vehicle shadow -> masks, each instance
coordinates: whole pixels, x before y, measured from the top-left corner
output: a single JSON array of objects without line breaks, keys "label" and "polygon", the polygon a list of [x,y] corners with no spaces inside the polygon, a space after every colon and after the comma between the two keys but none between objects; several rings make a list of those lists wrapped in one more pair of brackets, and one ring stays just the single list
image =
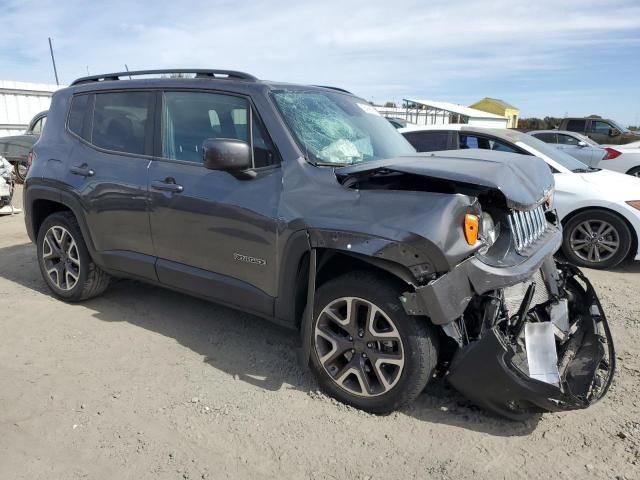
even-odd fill
[{"label": "vehicle shadow", "polygon": [[[94,319],[107,322],[126,322],[173,339],[202,357],[204,362],[236,379],[266,390],[275,391],[285,388],[294,388],[304,392],[315,392],[319,387],[309,372],[300,366],[297,356],[299,341],[297,332],[276,326],[263,319],[183,294],[135,281],[116,279],[102,296],[85,302],[80,306],[71,305],[70,308],[88,308],[87,321]],[[474,406],[442,381],[436,381],[411,405],[400,412],[425,422],[446,424],[498,436],[520,436],[530,434],[537,425],[538,417],[525,422],[514,422],[497,417]],[[51,294],[41,277],[35,258],[35,247],[29,243],[0,248],[0,277],[45,295]]]}]

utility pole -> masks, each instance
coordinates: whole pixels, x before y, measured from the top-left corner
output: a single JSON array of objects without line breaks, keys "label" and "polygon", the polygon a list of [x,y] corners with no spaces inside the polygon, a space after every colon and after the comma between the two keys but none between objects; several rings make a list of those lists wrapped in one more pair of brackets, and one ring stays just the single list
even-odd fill
[{"label": "utility pole", "polygon": [[51,37],[48,37],[48,40],[50,49],[51,57],[57,86],[58,84],[59,86],[59,81],[57,71],[54,54],[53,52],[52,43]]}]

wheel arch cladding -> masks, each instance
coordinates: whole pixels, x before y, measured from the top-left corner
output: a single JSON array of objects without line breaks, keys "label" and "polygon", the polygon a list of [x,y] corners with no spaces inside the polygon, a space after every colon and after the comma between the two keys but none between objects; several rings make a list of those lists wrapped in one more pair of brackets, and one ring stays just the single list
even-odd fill
[{"label": "wheel arch cladding", "polygon": [[46,219],[46,218],[55,213],[60,212],[67,211],[71,212],[71,209],[66,205],[57,201],[40,198],[33,201],[32,206],[32,219],[31,219],[34,236],[36,239],[40,228]]},{"label": "wheel arch cladding", "polygon": [[73,214],[77,221],[82,235],[90,254],[94,257],[95,249],[85,218],[82,214],[83,210],[78,200],[71,194],[67,192],[58,192],[46,187],[38,186],[31,186],[26,191],[25,204],[29,206],[27,213],[30,219],[25,218],[26,221],[30,222],[30,226],[33,230],[33,242],[37,239],[38,230],[46,218],[53,213],[60,211],[69,211]]},{"label": "wheel arch cladding", "polygon": [[[445,263],[438,268],[429,254],[431,253],[415,247],[411,241],[397,241],[366,234],[335,230],[316,229],[310,231],[311,247],[326,250],[339,251],[345,254],[357,257],[371,264],[396,275],[408,283],[412,283],[432,275],[442,268]],[[426,241],[421,242],[433,249],[437,248]],[[448,271],[448,265],[444,268]]]}]

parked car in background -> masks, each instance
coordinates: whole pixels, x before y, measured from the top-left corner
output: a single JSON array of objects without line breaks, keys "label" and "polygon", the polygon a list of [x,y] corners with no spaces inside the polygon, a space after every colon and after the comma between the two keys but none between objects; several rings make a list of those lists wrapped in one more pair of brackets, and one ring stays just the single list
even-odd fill
[{"label": "parked car in background", "polygon": [[610,119],[587,117],[585,118],[564,118],[558,127],[559,130],[570,131],[580,133],[590,138],[599,144],[610,144],[619,145],[633,142],[640,141],[640,134],[633,132]]},{"label": "parked car in background", "polygon": [[4,137],[0,138],[0,156],[4,156],[14,167],[15,176],[18,183],[22,183],[25,179],[28,168],[28,155],[33,146],[38,140],[46,123],[47,115],[47,111],[43,111],[35,115],[30,122],[28,128],[23,134]]},{"label": "parked car in background", "polygon": [[640,143],[634,141],[634,143],[623,145],[615,145],[605,146],[608,152],[608,155],[606,161],[601,162],[600,167],[640,178]]},{"label": "parked car in background", "polygon": [[545,160],[554,174],[556,186],[554,204],[564,227],[562,251],[573,264],[593,268],[611,268],[628,258],[640,259],[638,240],[640,236],[640,180],[620,173],[591,168],[562,151],[552,147],[528,134],[509,129],[486,129],[464,125],[444,125],[400,130],[418,151],[456,150],[461,149],[482,149],[536,156]]},{"label": "parked car in background", "polygon": [[[429,163],[367,101],[336,89],[262,81],[246,73],[214,70],[172,70],[116,73],[79,79],[54,94],[47,127],[33,150],[33,160],[24,188],[25,223],[43,279],[56,297],[73,302],[92,298],[107,289],[110,276],[134,278],[220,302],[297,330],[302,340],[300,359],[314,372],[322,388],[340,401],[374,413],[389,412],[419,396],[441,363],[449,366],[441,371],[452,385],[477,404],[514,419],[542,409],[555,411],[585,408],[605,394],[614,375],[613,345],[606,319],[592,286],[577,268],[554,261],[553,255],[563,241],[557,218],[550,208],[554,178],[542,160],[512,154],[486,159],[487,152],[465,152],[456,158],[432,156]],[[171,73],[193,74],[194,78],[160,78]]]},{"label": "parked car in background", "polygon": [[552,130],[540,130],[536,131],[529,131],[527,133],[556,148],[563,151],[591,167],[596,167],[603,159],[607,158],[609,153],[606,149],[587,137],[575,132]]}]

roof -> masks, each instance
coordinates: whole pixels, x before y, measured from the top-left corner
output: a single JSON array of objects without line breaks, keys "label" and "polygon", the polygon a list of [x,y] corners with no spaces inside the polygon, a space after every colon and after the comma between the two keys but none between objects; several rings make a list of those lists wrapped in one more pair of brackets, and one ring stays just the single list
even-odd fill
[{"label": "roof", "polygon": [[479,103],[484,100],[487,100],[493,102],[503,108],[508,109],[512,109],[519,110],[518,108],[500,99],[497,99],[489,97],[485,97],[485,98],[479,101],[480,102],[475,102],[475,104]]},{"label": "roof", "polygon": [[404,99],[405,101],[422,105],[434,109],[446,111],[474,118],[495,119],[506,120],[506,117],[486,112],[461,105],[448,102],[427,100],[409,99]]}]

